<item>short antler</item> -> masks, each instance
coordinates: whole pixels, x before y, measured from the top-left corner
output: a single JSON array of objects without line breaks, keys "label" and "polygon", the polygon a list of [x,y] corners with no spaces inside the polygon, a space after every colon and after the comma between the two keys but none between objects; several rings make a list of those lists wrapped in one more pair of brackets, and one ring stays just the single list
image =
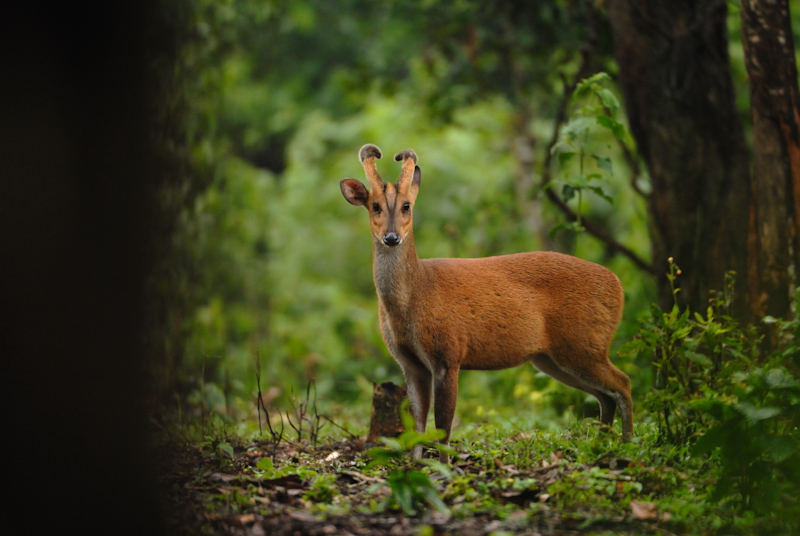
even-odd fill
[{"label": "short antler", "polygon": [[404,191],[412,182],[418,160],[416,153],[411,148],[397,153],[394,157],[395,161],[402,161],[402,168],[401,175],[398,181],[398,189]]},{"label": "short antler", "polygon": [[375,144],[366,144],[359,150],[359,157],[364,169],[367,178],[373,191],[378,191],[383,189],[383,182],[377,171],[375,159],[379,159],[383,156],[380,150]]},{"label": "short antler", "polygon": [[419,162],[416,153],[412,149],[409,149],[396,153],[393,160],[398,161],[408,159],[412,159],[415,165]]}]

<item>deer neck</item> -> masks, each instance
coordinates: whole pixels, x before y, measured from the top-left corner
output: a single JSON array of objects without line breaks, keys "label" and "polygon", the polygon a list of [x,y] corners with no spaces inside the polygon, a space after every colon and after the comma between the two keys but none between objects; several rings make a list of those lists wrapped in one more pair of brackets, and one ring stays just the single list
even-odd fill
[{"label": "deer neck", "polygon": [[381,302],[388,307],[404,310],[408,308],[413,301],[414,290],[418,289],[425,269],[417,256],[412,233],[400,245],[393,247],[387,247],[375,241],[373,245],[373,272],[376,289]]}]

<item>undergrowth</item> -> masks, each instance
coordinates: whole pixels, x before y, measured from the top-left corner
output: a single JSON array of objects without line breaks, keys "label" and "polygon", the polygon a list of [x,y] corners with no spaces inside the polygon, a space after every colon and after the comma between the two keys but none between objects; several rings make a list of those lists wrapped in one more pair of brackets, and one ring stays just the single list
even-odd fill
[{"label": "undergrowth", "polygon": [[[724,291],[714,296],[704,314],[691,314],[675,305],[667,312],[654,306],[640,320],[636,336],[621,348],[621,356],[650,360],[655,388],[637,397],[634,439],[621,444],[618,434],[602,432],[593,420],[576,421],[557,432],[532,429],[518,420],[463,423],[456,430],[451,448],[436,443],[439,431],[420,434],[410,430],[371,449],[356,433],[364,423],[341,423],[318,414],[312,383],[287,412],[258,406],[259,427],[265,418],[268,429],[232,428],[222,416],[204,413],[201,421],[182,425],[170,440],[184,445],[200,457],[194,484],[207,510],[208,532],[225,533],[230,526],[259,526],[268,533],[286,530],[332,533],[366,529],[396,533],[511,533],[532,530],[545,534],[560,530],[592,531],[596,533],[633,534],[661,531],[684,534],[800,534],[800,352],[798,346],[799,320],[765,319],[773,344],[767,350],[757,326],[741,326],[727,314],[735,281],[731,274]],[[419,444],[430,450],[422,460],[412,460],[408,454]],[[673,286],[680,269],[670,260],[669,279]],[[453,457],[450,465],[439,463],[437,454],[443,450]]]}]

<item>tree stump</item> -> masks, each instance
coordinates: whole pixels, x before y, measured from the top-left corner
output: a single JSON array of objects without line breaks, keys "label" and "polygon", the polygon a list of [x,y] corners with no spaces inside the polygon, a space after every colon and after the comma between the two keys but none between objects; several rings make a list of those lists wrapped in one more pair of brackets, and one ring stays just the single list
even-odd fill
[{"label": "tree stump", "polygon": [[380,437],[398,437],[405,429],[401,413],[402,403],[407,397],[406,387],[399,386],[391,382],[384,382],[380,384],[373,383],[373,402],[370,427],[367,439],[367,443],[374,443]]}]

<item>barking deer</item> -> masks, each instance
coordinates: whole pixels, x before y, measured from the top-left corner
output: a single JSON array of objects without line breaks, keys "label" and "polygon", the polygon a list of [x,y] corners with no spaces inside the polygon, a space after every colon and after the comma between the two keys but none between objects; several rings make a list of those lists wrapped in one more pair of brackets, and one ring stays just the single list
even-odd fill
[{"label": "barking deer", "polygon": [[[371,189],[350,177],[340,180],[341,191],[349,203],[367,208],[373,239],[373,275],[379,301],[379,320],[385,344],[403,370],[416,431],[424,433],[432,395],[436,428],[444,430],[446,444],[449,440],[456,405],[459,370],[501,370],[528,362],[560,382],[593,395],[600,403],[600,420],[604,428],[612,425],[616,407],[620,407],[623,441],[629,441],[633,432],[630,378],[609,361],[609,348],[622,315],[624,296],[618,277],[606,268],[575,257],[553,252],[532,252],[473,259],[419,259],[415,247],[412,226],[413,209],[421,183],[421,172],[413,150],[401,151],[393,157],[403,165],[397,184],[384,183],[377,171],[376,162],[382,155],[378,147],[367,143],[358,153]],[[420,457],[421,447],[412,454]]]}]

